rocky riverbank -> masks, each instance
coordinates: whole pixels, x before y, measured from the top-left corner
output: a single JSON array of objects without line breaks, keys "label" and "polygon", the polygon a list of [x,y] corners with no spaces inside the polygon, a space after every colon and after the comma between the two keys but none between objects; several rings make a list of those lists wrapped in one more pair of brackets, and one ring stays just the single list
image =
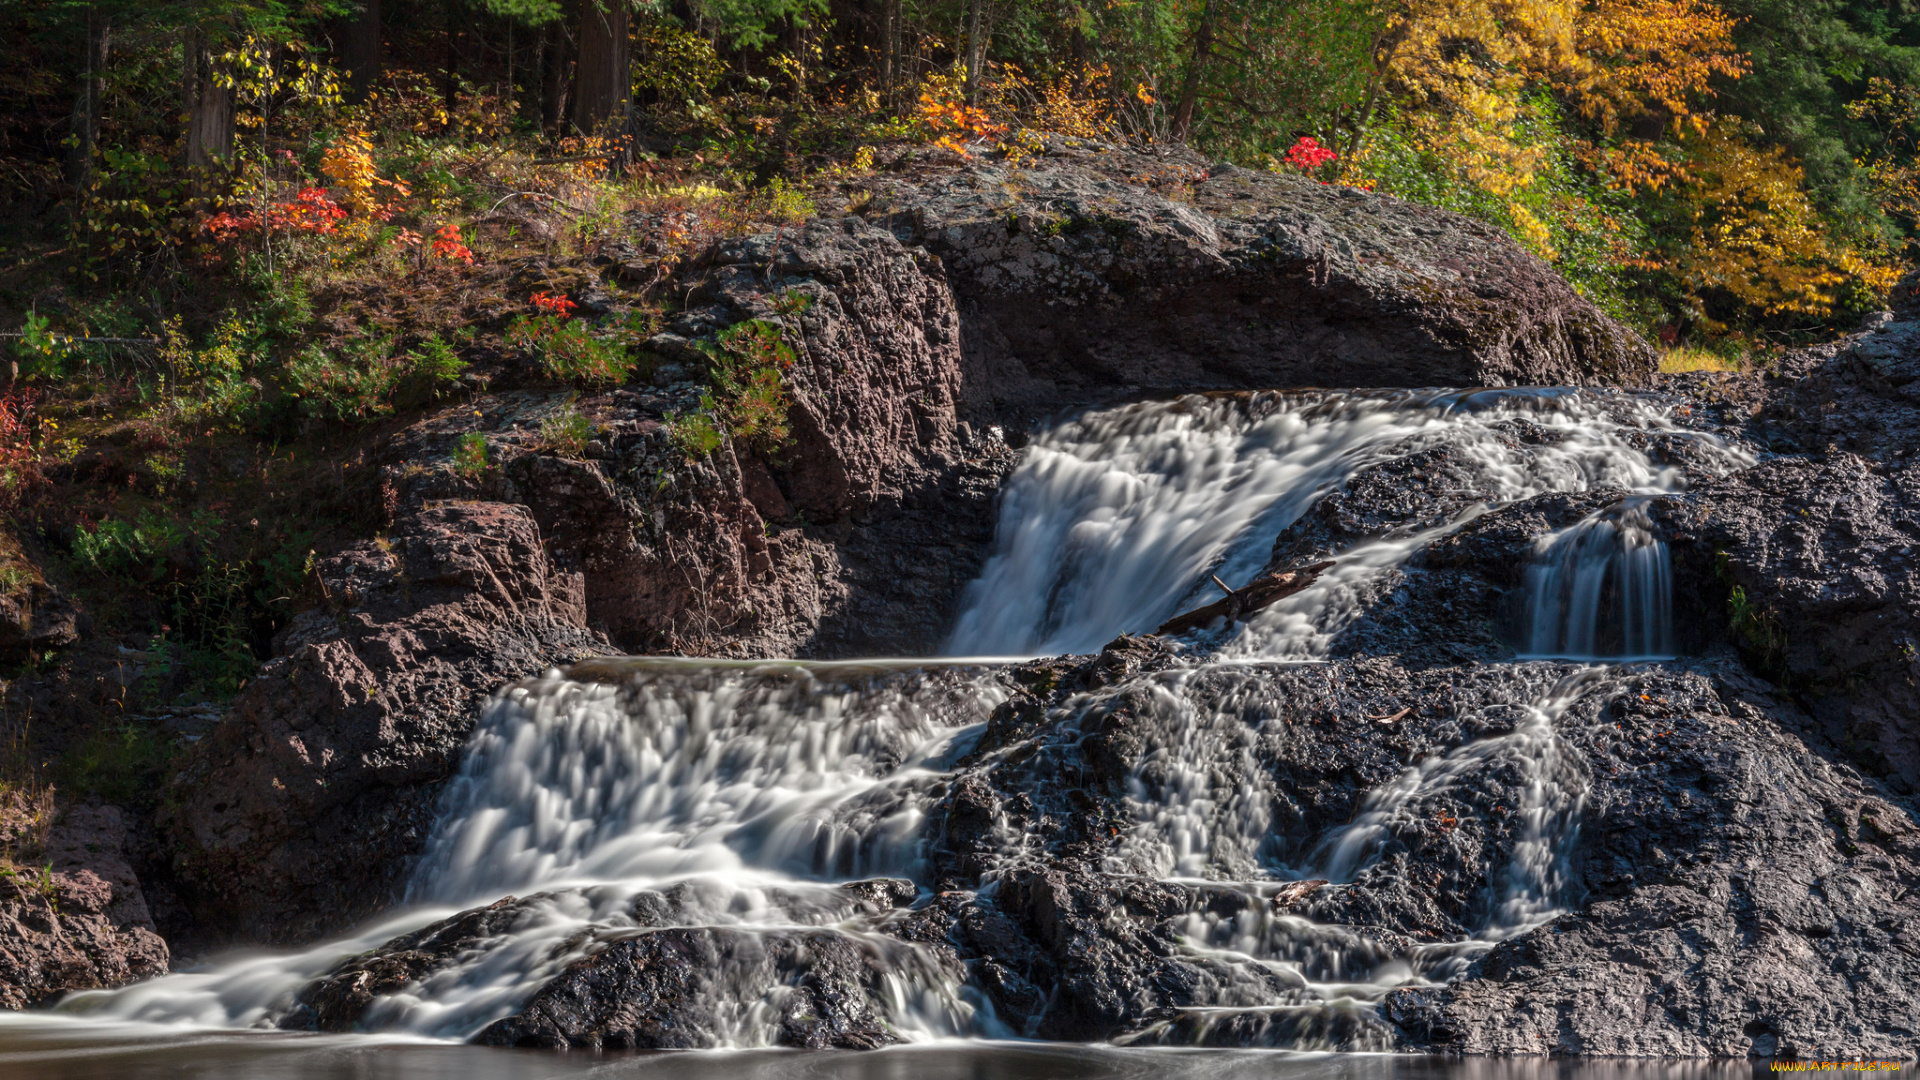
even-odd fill
[{"label": "rocky riverbank", "polygon": [[[834,892],[835,930],[751,931],[699,923],[676,895],[646,893],[611,934],[479,1036],[498,1045],[688,1047],[713,1043],[716,996],[773,1002],[772,1040],[790,1046],[877,1047],[899,1036],[885,1020],[902,971],[960,987],[1012,1033],[1050,1039],[1569,1055],[1911,1057],[1920,981],[1920,739],[1914,686],[1920,487],[1908,480],[1920,373],[1920,310],[1756,376],[1655,377],[1651,352],[1522,251],[1479,224],[1366,193],[1191,162],[1179,199],[1139,177],[1170,162],[1064,141],[1025,171],[975,165],[861,182],[849,216],[722,244],[679,272],[686,308],[655,340],[652,378],[594,398],[595,438],[571,457],[533,437],[566,399],[512,382],[394,432],[377,459],[389,529],[314,564],[325,600],[281,632],[270,660],[168,780],[145,869],[176,947],[312,942],[392,905],[488,693],[541,670],[619,651],[743,657],[931,654],[993,541],[995,497],[1033,426],[1065,409],[1184,394],[1293,386],[1588,385],[1640,389],[1675,411],[1672,429],[1635,429],[1633,448],[1686,482],[1633,497],[1671,552],[1679,660],[1607,671],[1555,661],[1515,662],[1526,571],[1546,537],[1628,497],[1605,484],[1505,502],[1366,582],[1317,665],[1192,666],[1206,642],[1121,637],[1098,654],[1005,667],[984,731],[928,793],[916,881],[858,880]],[[1482,469],[1442,446],[1360,467],[1278,536],[1270,570],[1428,531],[1496,498]],[[748,318],[778,323],[792,347],[793,443],[776,453],[736,441],[689,460],[667,427],[698,395],[698,344]],[[354,1030],[381,996],[430,978],[556,900],[511,896],[392,941],[312,982],[275,1015],[289,1029]],[[128,874],[94,901],[62,900],[102,943],[73,978],[30,972],[47,935],[18,899],[17,1004],[135,977],[165,964]],[[1404,974],[1430,982],[1387,994],[1378,1008],[1321,1008],[1306,986]],[[1489,436],[1525,468],[1554,454],[1565,434],[1516,418]],[[1208,853],[1204,866],[1131,827],[1159,813]],[[495,433],[492,468],[451,469],[455,443],[476,428]],[[1541,925],[1505,908],[1523,894],[1566,909]],[[605,274],[655,273],[638,240]],[[1246,942],[1285,940],[1287,964],[1253,959]],[[1266,870],[1317,866],[1345,871],[1293,882]],[[1736,443],[1738,461],[1693,437],[1704,430]]]}]

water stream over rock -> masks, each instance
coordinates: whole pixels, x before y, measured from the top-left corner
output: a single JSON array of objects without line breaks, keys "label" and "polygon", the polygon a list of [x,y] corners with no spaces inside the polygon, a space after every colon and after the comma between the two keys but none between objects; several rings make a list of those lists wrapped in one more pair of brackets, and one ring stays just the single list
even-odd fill
[{"label": "water stream over rock", "polygon": [[[1650,434],[1693,440],[1704,460],[1728,468],[1747,459],[1709,438],[1679,431],[1656,404],[1621,395],[1548,391],[1378,393],[1303,392],[1193,397],[1088,413],[1037,436],[1004,489],[996,547],[951,633],[948,660],[829,663],[630,659],[586,664],[504,689],[476,726],[398,914],[345,940],[67,999],[63,1012],[119,1021],[403,1033],[505,1044],[665,1047],[840,1046],[1047,1033],[1045,1001],[1017,1016],[1017,987],[945,943],[955,934],[990,941],[994,912],[1028,900],[1053,841],[1003,811],[986,811],[967,889],[941,887],[929,853],[951,849],[968,770],[1000,763],[1045,778],[1048,756],[1124,711],[1131,743],[1112,804],[1098,865],[1111,880],[1151,891],[1174,944],[1163,963],[1181,991],[1119,1036],[1130,1042],[1391,1049],[1376,1003],[1395,987],[1441,985],[1490,948],[1545,924],[1575,901],[1568,863],[1589,789],[1587,767],[1565,739],[1625,684],[1615,669],[1511,662],[1487,676],[1499,689],[1457,706],[1458,730],[1485,733],[1408,759],[1397,775],[1357,795],[1350,818],[1301,842],[1281,841],[1291,794],[1270,764],[1277,741],[1310,737],[1281,719],[1339,632],[1377,603],[1380,583],[1425,547],[1497,507],[1549,493],[1618,490],[1629,498],[1539,542],[1523,653],[1587,659],[1670,655],[1673,641],[1665,549],[1632,496],[1678,491],[1685,470],[1649,456]],[[1363,467],[1436,451],[1452,455],[1446,514],[1358,542],[1313,587],[1237,624],[1191,636],[1162,664],[1068,697],[1043,719],[1053,741],[993,735],[1032,668],[963,659],[1092,652],[1210,598],[1209,573],[1237,587],[1268,568],[1276,535]],[[1385,854],[1407,831],[1444,815],[1461,788],[1501,789],[1499,858],[1455,932],[1435,937],[1303,913],[1306,896],[1346,897],[1393,870]],[[929,915],[950,902],[961,930],[941,931]]]}]

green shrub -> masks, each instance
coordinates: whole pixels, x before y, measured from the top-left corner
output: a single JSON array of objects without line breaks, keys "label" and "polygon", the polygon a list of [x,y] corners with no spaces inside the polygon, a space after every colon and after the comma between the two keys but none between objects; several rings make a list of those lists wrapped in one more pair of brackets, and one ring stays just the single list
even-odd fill
[{"label": "green shrub", "polygon": [[184,542],[189,534],[179,523],[150,510],[144,510],[135,521],[107,519],[90,530],[83,527],[76,530],[72,550],[74,563],[81,571],[102,577],[122,577],[149,584],[156,581],[165,573],[168,554]]},{"label": "green shrub", "polygon": [[479,432],[469,432],[460,438],[452,454],[452,467],[455,473],[465,478],[472,479],[482,475],[490,466],[488,451],[488,441],[485,435]]},{"label": "green shrub", "polygon": [[554,313],[518,317],[508,327],[506,338],[508,346],[538,359],[543,371],[550,377],[559,381],[592,384],[616,385],[627,381],[637,362],[620,342],[595,337],[585,319],[570,319]]},{"label": "green shrub", "polygon": [[439,398],[457,383],[466,366],[447,343],[436,335],[428,337],[418,349],[395,354],[391,337],[365,337],[348,341],[331,353],[317,345],[308,347],[288,365],[287,376],[293,396],[303,401],[311,414],[335,420],[362,422],[403,409],[417,408]]},{"label": "green shrub", "polygon": [[559,412],[541,421],[538,435],[539,447],[562,457],[577,458],[581,456],[588,442],[592,439],[594,431],[592,423],[570,403]]},{"label": "green shrub", "polygon": [[718,449],[722,441],[723,433],[713,414],[714,404],[710,395],[702,395],[702,411],[685,414],[674,414],[667,417],[668,434],[674,445],[690,458],[703,457]]},{"label": "green shrub", "polygon": [[782,445],[791,437],[788,415],[790,400],[782,374],[796,360],[796,351],[786,343],[781,325],[763,320],[749,320],[735,325],[722,332],[707,352],[712,376],[720,404],[716,414],[725,419],[727,430],[766,451]]}]

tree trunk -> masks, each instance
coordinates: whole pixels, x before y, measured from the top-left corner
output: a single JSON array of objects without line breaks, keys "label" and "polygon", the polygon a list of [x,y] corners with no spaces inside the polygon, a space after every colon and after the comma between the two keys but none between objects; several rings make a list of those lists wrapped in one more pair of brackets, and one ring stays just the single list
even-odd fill
[{"label": "tree trunk", "polygon": [[966,33],[965,66],[966,70],[965,95],[969,105],[977,105],[979,92],[981,70],[986,52],[984,39],[986,18],[985,11],[987,0],[969,0]]},{"label": "tree trunk", "polygon": [[74,137],[70,172],[76,184],[84,186],[91,178],[93,160],[97,147],[104,94],[104,78],[110,54],[112,29],[109,17],[97,9],[89,9],[87,20],[86,54],[80,89],[76,97],[70,126]]},{"label": "tree trunk", "polygon": [[1183,79],[1171,121],[1171,136],[1175,141],[1184,142],[1189,135],[1204,75],[1204,70],[1213,46],[1216,11],[1216,0],[1206,0],[1195,33],[1192,59]]},{"label": "tree trunk", "polygon": [[343,29],[339,53],[341,63],[348,73],[347,100],[356,104],[365,100],[377,83],[381,71],[383,29],[381,15],[381,0],[359,0],[358,13],[347,21]]},{"label": "tree trunk", "polygon": [[459,16],[457,0],[443,0],[444,61],[443,68],[443,105],[450,118],[457,109],[458,103],[458,73],[459,69],[458,26]]},{"label": "tree trunk", "polygon": [[541,110],[542,130],[549,133],[557,131],[564,115],[568,85],[569,41],[564,24],[560,20],[547,24],[542,43],[543,87]]},{"label": "tree trunk", "polygon": [[230,159],[235,135],[235,108],[231,90],[215,83],[213,61],[204,32],[190,31],[185,47],[184,87],[188,117],[186,137],[187,163],[190,168],[202,168]]},{"label": "tree trunk", "polygon": [[583,0],[578,43],[579,57],[575,78],[573,118],[575,126],[585,135],[606,134],[602,129],[611,121],[617,121],[624,130],[631,89],[629,66],[628,29],[629,16],[624,0]]}]

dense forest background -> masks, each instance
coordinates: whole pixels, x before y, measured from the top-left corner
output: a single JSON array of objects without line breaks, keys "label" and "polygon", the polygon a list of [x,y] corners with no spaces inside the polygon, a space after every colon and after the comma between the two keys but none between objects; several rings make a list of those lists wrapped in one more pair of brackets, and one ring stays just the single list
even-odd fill
[{"label": "dense forest background", "polygon": [[[427,213],[386,229],[468,228],[486,178],[551,194],[536,173],[567,157],[575,179],[641,192],[698,183],[725,195],[799,189],[822,169],[856,166],[863,146],[910,139],[1018,159],[1051,132],[1197,150],[1244,166],[1299,170],[1485,218],[1552,262],[1593,299],[1669,344],[1695,343],[1732,358],[1805,334],[1831,331],[1879,305],[1903,264],[1915,225],[1915,87],[1920,84],[1920,10],[1902,0],[1463,0],[948,0],[680,0],[660,7],[619,0],[317,0],[313,2],[20,0],[0,14],[0,198],[10,207],[9,258],[65,260],[41,265],[89,296],[170,289],[209,266],[240,231],[313,228],[335,208]],[[111,336],[155,332],[172,311],[164,301],[139,312],[97,307],[66,330]],[[243,278],[271,263],[264,243],[259,261],[237,251],[225,271]]]},{"label": "dense forest background", "polygon": [[[389,526],[392,508],[367,455],[412,415],[485,394],[502,357],[520,357],[559,405],[534,436],[554,454],[578,454],[594,435],[594,395],[649,371],[643,344],[673,312],[672,270],[717,239],[849,211],[846,179],[879,168],[970,158],[1016,169],[1063,136],[1164,150],[1167,167],[1141,180],[1175,199],[1196,176],[1192,155],[1379,191],[1486,219],[1553,264],[1586,295],[1663,346],[1668,369],[1764,367],[1782,347],[1848,332],[1881,306],[1911,260],[1920,206],[1920,7],[1903,0],[682,0],[655,6],[617,0],[14,0],[0,8],[0,649],[1,788],[46,799],[45,780],[127,801],[148,790],[175,746],[163,717],[232,698],[312,583],[313,555]],[[674,439],[692,458],[732,436],[776,447],[785,435],[781,341],[758,323],[716,344],[701,409],[675,420]],[[581,305],[612,251],[643,251],[658,275],[605,304]],[[465,434],[447,467],[477,474],[489,469],[489,435]]]}]

